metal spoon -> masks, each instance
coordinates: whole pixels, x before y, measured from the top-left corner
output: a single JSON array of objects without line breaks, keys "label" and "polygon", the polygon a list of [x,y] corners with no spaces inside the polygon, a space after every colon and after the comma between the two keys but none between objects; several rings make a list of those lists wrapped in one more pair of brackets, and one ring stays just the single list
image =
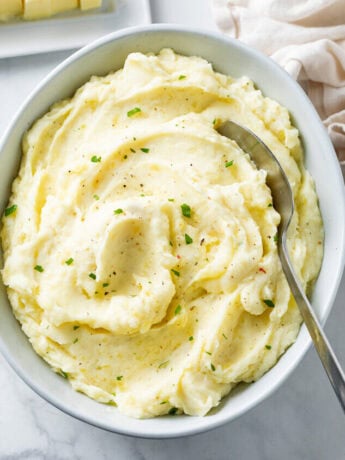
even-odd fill
[{"label": "metal spoon", "polygon": [[244,152],[248,153],[258,168],[267,171],[266,183],[271,190],[274,206],[281,217],[277,238],[278,251],[284,273],[291,289],[293,295],[301,313],[329,379],[345,413],[345,375],[323,330],[303,290],[290,260],[287,248],[287,232],[294,210],[293,194],[287,178],[280,164],[274,155],[261,139],[249,130],[231,121],[226,121],[217,131],[222,135],[235,141]]}]

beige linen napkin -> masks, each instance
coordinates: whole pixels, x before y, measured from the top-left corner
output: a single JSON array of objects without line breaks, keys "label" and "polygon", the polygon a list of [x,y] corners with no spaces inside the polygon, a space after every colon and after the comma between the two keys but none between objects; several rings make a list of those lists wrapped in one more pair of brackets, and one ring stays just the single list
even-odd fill
[{"label": "beige linen napkin", "polygon": [[342,167],[343,173],[345,172],[345,0],[213,0],[213,8],[216,21],[222,31],[269,55],[291,74],[302,86],[315,106],[332,140]]}]

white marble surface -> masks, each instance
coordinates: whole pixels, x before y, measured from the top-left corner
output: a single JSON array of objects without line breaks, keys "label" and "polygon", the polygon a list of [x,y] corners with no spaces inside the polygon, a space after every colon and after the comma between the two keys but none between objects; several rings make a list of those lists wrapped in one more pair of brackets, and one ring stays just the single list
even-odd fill
[{"label": "white marble surface", "polygon": [[[176,440],[152,440],[132,439],[100,430],[73,419],[48,404],[29,389],[15,374],[0,356],[0,459],[51,460],[88,459],[145,460],[206,459],[223,460],[246,459],[268,460],[272,459],[287,460],[320,460],[327,459],[338,460],[345,459],[345,418],[334,396],[314,350],[310,350],[300,366],[275,394],[244,416],[223,427],[202,435]],[[0,134],[2,134],[21,101],[49,70],[70,54],[70,51],[51,54],[4,60],[0,61],[0,93],[1,99],[0,122]],[[214,28],[208,0],[151,0],[154,22],[171,22],[202,26],[206,28]],[[345,365],[345,310],[344,306],[345,290],[345,276],[327,325],[326,329],[343,365]]]}]

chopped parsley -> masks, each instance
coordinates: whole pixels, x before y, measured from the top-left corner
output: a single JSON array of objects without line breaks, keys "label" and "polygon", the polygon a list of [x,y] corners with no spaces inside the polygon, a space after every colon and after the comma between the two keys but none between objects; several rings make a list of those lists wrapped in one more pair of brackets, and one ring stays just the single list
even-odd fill
[{"label": "chopped parsley", "polygon": [[163,362],[160,364],[159,364],[158,368],[161,369],[159,368],[164,368],[168,365],[169,361],[168,359],[167,361]]},{"label": "chopped parsley", "polygon": [[65,264],[70,265],[74,262],[74,260],[72,257],[68,259],[65,261]]},{"label": "chopped parsley", "polygon": [[164,401],[160,402],[160,405],[166,404],[169,402],[167,401]]},{"label": "chopped parsley", "polygon": [[121,375],[119,376],[117,376],[116,379],[117,381],[121,381],[123,378],[123,376]]},{"label": "chopped parsley", "polygon": [[276,233],[273,238],[274,242],[276,242],[277,244],[278,240],[278,233]]},{"label": "chopped parsley", "polygon": [[109,283],[104,283],[103,282],[102,287],[104,287],[104,288],[109,286]]},{"label": "chopped parsley", "polygon": [[187,77],[184,75],[180,75],[178,79],[181,80],[185,79]]},{"label": "chopped parsley", "polygon": [[73,340],[73,344],[77,343],[78,342],[78,338],[75,338],[74,342]]},{"label": "chopped parsley", "polygon": [[122,214],[123,213],[123,209],[119,208],[115,210],[114,209],[114,214]]},{"label": "chopped parsley", "polygon": [[211,362],[210,366],[212,371],[215,371],[217,369],[215,367]]},{"label": "chopped parsley", "polygon": [[18,206],[15,204],[13,204],[13,205],[5,209],[4,213],[5,217],[6,217],[12,214],[17,210]]},{"label": "chopped parsley", "polygon": [[174,202],[174,198],[168,198],[169,203],[170,202]]},{"label": "chopped parsley", "polygon": [[95,155],[91,157],[91,162],[95,163],[100,162],[101,162],[101,158],[100,156],[98,157]]},{"label": "chopped parsley", "polygon": [[223,333],[222,334],[222,335],[227,341],[228,337]]},{"label": "chopped parsley", "polygon": [[270,203],[269,202],[268,207],[273,207],[273,205],[274,204]]},{"label": "chopped parsley", "polygon": [[78,325],[74,325],[73,328],[73,330],[76,330],[81,327]]},{"label": "chopped parsley", "polygon": [[150,149],[148,148],[141,148],[140,150],[145,153],[149,153]]},{"label": "chopped parsley", "polygon": [[175,415],[177,413],[178,409],[176,407],[172,407],[168,412],[169,415]]},{"label": "chopped parsley", "polygon": [[188,246],[190,244],[193,243],[193,239],[187,234],[185,234],[185,241]]},{"label": "chopped parsley", "polygon": [[177,315],[181,313],[182,308],[180,304],[176,307],[174,314]]},{"label": "chopped parsley", "polygon": [[208,351],[204,351],[207,352],[205,353],[211,356],[212,354],[212,353]]},{"label": "chopped parsley", "polygon": [[141,109],[138,107],[136,107],[132,109],[127,112],[127,116],[130,117],[131,117],[141,112]]},{"label": "chopped parsley", "polygon": [[271,350],[272,346],[270,345],[265,345],[265,347],[266,349]]},{"label": "chopped parsley", "polygon": [[136,153],[136,150],[134,148],[130,148],[130,150],[132,153]]},{"label": "chopped parsley", "polygon": [[189,205],[185,203],[181,205],[181,208],[183,216],[190,218],[191,216],[191,209]]},{"label": "chopped parsley", "polygon": [[275,305],[273,301],[269,299],[263,299],[263,301],[267,306],[271,308],[275,307]]},{"label": "chopped parsley", "polygon": [[106,404],[108,405],[117,407],[117,405],[115,401],[111,400],[109,400]]},{"label": "chopped parsley", "polygon": [[34,267],[34,271],[35,270],[41,273],[45,270],[44,269],[41,265],[37,265]]},{"label": "chopped parsley", "polygon": [[93,273],[89,273],[89,275],[88,275],[91,279],[96,280],[96,275]]},{"label": "chopped parsley", "polygon": [[193,335],[192,337],[191,335],[188,340],[191,341],[195,340],[194,339]]},{"label": "chopped parsley", "polygon": [[64,372],[61,368],[59,371],[59,373],[63,378],[68,379],[68,373]]},{"label": "chopped parsley", "polygon": [[232,166],[234,162],[234,160],[230,160],[232,161],[226,161],[225,164],[226,169],[227,168]]},{"label": "chopped parsley", "polygon": [[94,194],[93,197],[95,200],[99,200],[101,198],[96,194]]},{"label": "chopped parsley", "polygon": [[180,276],[180,272],[174,269],[171,269],[171,270],[176,276]]}]

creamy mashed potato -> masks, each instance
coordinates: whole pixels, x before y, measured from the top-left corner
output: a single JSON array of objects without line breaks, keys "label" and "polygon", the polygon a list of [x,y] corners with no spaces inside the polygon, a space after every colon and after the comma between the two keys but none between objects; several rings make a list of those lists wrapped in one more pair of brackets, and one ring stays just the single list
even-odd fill
[{"label": "creamy mashed potato", "polygon": [[149,417],[170,413],[204,415],[239,382],[252,382],[272,367],[280,356],[294,341],[299,330],[301,318],[281,269],[275,238],[280,217],[273,207],[270,190],[265,184],[265,172],[258,170],[236,143],[218,134],[214,127],[230,118],[252,129],[275,153],[288,176],[295,195],[296,209],[289,237],[291,257],[306,289],[311,286],[318,272],[322,256],[322,226],[312,179],[305,170],[298,132],[291,124],[287,110],[276,102],[263,96],[246,77],[237,79],[214,72],[210,64],[201,58],[178,56],[170,49],[156,55],[130,54],[122,70],[104,77],[94,77],[70,99],[58,103],[29,130],[23,141],[23,159],[3,221],[2,240],[5,256],[2,274],[14,312],[37,353],[78,390],[101,402],[117,405],[121,412],[136,417]]}]

